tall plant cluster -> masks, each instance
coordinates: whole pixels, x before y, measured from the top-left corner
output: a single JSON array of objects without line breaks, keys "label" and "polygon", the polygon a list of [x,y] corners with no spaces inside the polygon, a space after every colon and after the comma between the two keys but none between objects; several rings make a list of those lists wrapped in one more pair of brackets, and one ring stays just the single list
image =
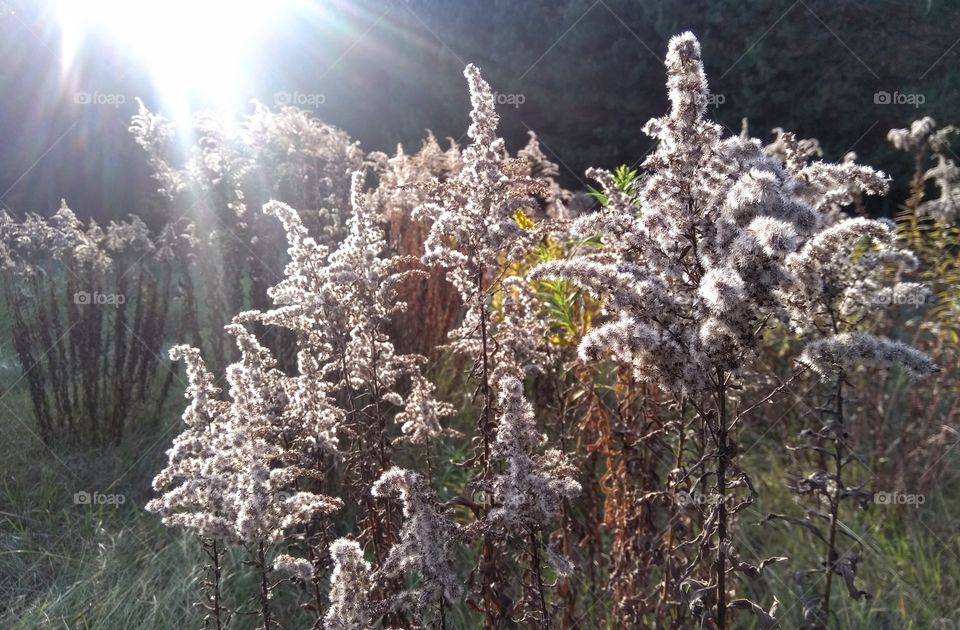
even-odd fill
[{"label": "tall plant cluster", "polygon": [[[858,600],[870,594],[856,573],[866,551],[841,521],[850,508],[870,503],[871,469],[851,441],[869,413],[849,391],[879,365],[914,379],[938,372],[935,361],[896,334],[896,306],[930,296],[919,259],[894,223],[845,213],[888,187],[885,175],[847,158],[837,164],[822,162],[817,144],[782,131],[767,146],[747,133],[728,137],[708,116],[709,91],[696,38],[688,32],[671,39],[666,60],[669,112],[643,127],[656,146],[640,169],[590,170],[602,208],[582,215],[580,201],[555,183],[557,171],[535,139],[513,156],[499,137],[495,94],[473,64],[464,69],[472,105],[468,144],[442,149],[431,135],[416,154],[355,156],[337,136],[329,164],[333,223],[316,222],[294,204],[270,200],[258,214],[240,194],[247,167],[222,161],[247,150],[200,151],[187,171],[203,168],[245,223],[282,227],[289,261],[251,310],[237,301],[226,330],[236,341],[238,359],[227,365],[225,393],[204,360],[217,346],[176,345],[170,357],[187,365],[189,405],[148,509],[200,536],[209,574],[202,603],[218,629],[235,623],[238,602],[228,601],[223,582],[243,568],[229,564],[239,548],[257,579],[256,613],[265,629],[283,625],[277,590],[297,594],[315,628],[422,627],[732,627],[738,610],[751,613],[759,627],[831,627],[841,589]],[[755,602],[753,584],[789,557],[752,558],[739,543],[746,516],[758,497],[744,436],[772,421],[768,409],[802,380],[814,391],[793,442],[798,512],[767,514],[764,525],[797,527],[815,542],[819,563],[811,567],[793,566],[798,612],[783,614],[775,597]],[[296,141],[279,130],[299,129],[298,142],[321,129],[290,111],[271,118],[261,112],[243,126],[244,147]],[[409,309],[441,323],[442,347],[403,340]],[[154,147],[167,132],[145,111],[137,122],[145,146]],[[441,381],[432,359],[443,352],[460,373]],[[166,189],[177,190],[180,174],[156,157]],[[787,374],[767,364],[775,346],[789,358]],[[414,282],[425,282],[432,299],[418,303]],[[232,142],[214,133],[202,147]]]},{"label": "tall plant cluster", "polygon": [[[586,334],[579,348],[584,362],[609,357],[631,368],[637,380],[655,382],[672,402],[663,412],[675,415],[677,458],[665,491],[709,498],[697,524],[680,526],[689,552],[674,571],[665,567],[661,593],[674,606],[686,601],[688,609],[667,613],[677,624],[686,614],[727,628],[733,609],[754,610],[763,623],[771,623],[770,607],[735,597],[737,577],[756,577],[774,557],[754,565],[740,560],[735,543],[736,518],[756,497],[749,473],[738,463],[735,433],[761,401],[777,392],[758,388],[757,358],[766,328],[779,324],[805,331],[807,343],[797,360],[798,372],[809,369],[834,383],[837,401],[842,399],[843,372],[863,363],[897,363],[922,376],[937,369],[925,355],[896,341],[872,335],[856,324],[881,291],[918,291],[923,289],[910,283],[895,284],[898,272],[916,263],[909,254],[895,247],[893,225],[858,217],[827,225],[822,216],[834,205],[849,205],[857,194],[876,194],[885,191],[884,175],[849,162],[834,165],[808,159],[810,153],[789,134],[780,134],[780,155],[746,136],[723,138],[721,128],[705,118],[709,94],[696,39],[688,33],[672,39],[666,61],[671,109],[667,116],[649,121],[645,130],[658,144],[644,165],[646,172],[629,191],[616,188],[612,173],[592,172],[604,186],[608,202],[603,211],[575,222],[572,230],[583,238],[599,235],[604,245],[597,251],[537,266],[532,276],[562,278],[575,282],[602,300],[606,320]],[[841,401],[817,431],[818,439],[835,443],[834,469],[814,474],[833,488],[826,523],[822,596],[805,621],[823,626],[829,616],[832,575],[849,570],[836,555],[837,509],[843,496],[841,466],[847,461]]]},{"label": "tall plant cluster", "polygon": [[190,226],[171,224],[159,235],[152,235],[138,217],[101,226],[92,221],[84,225],[65,204],[49,220],[30,213],[21,221],[0,213],[0,272],[14,350],[24,373],[40,435],[45,443],[78,442],[90,445],[118,444],[130,429],[154,423],[170,384],[159,357],[173,329],[189,334],[191,292],[177,283],[181,266],[192,255],[194,244]]},{"label": "tall plant cluster", "polygon": [[[449,147],[444,150],[432,134],[428,133],[418,151],[408,155],[400,144],[394,156],[378,153],[369,155],[377,185],[367,193],[367,204],[386,224],[385,235],[388,251],[396,255],[410,257],[407,268],[420,268],[419,259],[424,253],[423,244],[430,226],[412,219],[412,211],[423,202],[426,192],[424,186],[429,182],[444,181],[456,173],[461,167],[461,149],[453,140],[449,138]],[[398,286],[398,294],[408,307],[401,313],[397,313],[391,322],[391,336],[401,349],[426,355],[436,355],[438,346],[446,339],[446,334],[454,325],[458,314],[459,304],[456,291],[445,281],[441,272],[435,269],[427,269],[424,275]]]},{"label": "tall plant cluster", "polygon": [[953,440],[960,406],[951,391],[960,352],[960,269],[955,253],[960,245],[960,227],[956,210],[957,188],[955,156],[950,144],[958,133],[954,126],[940,126],[931,118],[925,117],[915,121],[907,128],[891,130],[888,135],[891,144],[911,157],[914,171],[909,195],[897,216],[898,243],[914,252],[919,264],[909,278],[926,286],[929,292],[922,295],[891,295],[891,299],[902,304],[903,316],[881,323],[889,328],[915,323],[918,347],[936,356],[942,369],[931,384],[921,390],[900,381],[886,386],[906,400],[907,414],[911,421],[873,436],[874,448],[890,451],[894,443],[905,456],[893,459],[888,469],[880,471],[889,487],[907,480],[919,491],[928,492],[948,465],[948,451]]},{"label": "tall plant cluster", "polygon": [[[239,310],[267,307],[267,289],[281,278],[283,235],[274,221],[257,210],[270,199],[294,204],[317,237],[326,243],[336,243],[345,235],[351,174],[365,164],[364,152],[345,132],[321,122],[304,111],[286,106],[275,111],[258,104],[254,112],[242,118],[201,111],[181,130],[161,115],[148,111],[142,104],[129,129],[135,140],[143,148],[158,186],[155,202],[160,208],[160,219],[166,221],[174,217],[187,217],[193,224],[198,244],[194,280],[203,296],[200,313],[202,328],[218,332]],[[222,370],[235,353],[217,333],[204,339],[206,353],[217,368]],[[184,153],[176,139],[184,139],[189,149]],[[289,343],[289,339],[270,340],[273,345]]]},{"label": "tall plant cluster", "polygon": [[[559,451],[547,449],[520,380],[540,356],[525,334],[538,323],[530,289],[519,281],[498,279],[499,253],[509,242],[519,248],[529,241],[515,215],[547,198],[550,181],[523,169],[519,158],[508,158],[495,134],[494,95],[473,66],[466,70],[474,103],[471,143],[461,154],[444,154],[457,168],[427,168],[414,183],[429,227],[425,260],[441,259],[468,306],[464,323],[451,334],[451,347],[477,363],[473,371],[483,392],[478,414],[474,479],[450,505],[441,504],[433,488],[434,458],[444,440],[460,438],[460,433],[443,426],[455,407],[437,399],[422,356],[398,352],[388,333],[391,320],[407,306],[397,299],[397,289],[408,276],[425,274],[405,256],[390,256],[377,208],[387,194],[405,195],[403,180],[391,183],[404,169],[381,170],[380,191],[366,193],[364,172],[354,172],[350,187],[350,215],[343,240],[333,248],[313,236],[296,210],[278,201],[265,205],[264,214],[278,219],[287,235],[289,260],[282,279],[268,290],[271,308],[240,312],[226,329],[237,337],[241,359],[227,368],[229,394],[222,399],[196,348],[178,345],[171,356],[187,362],[192,403],[183,416],[187,427],[169,453],[169,466],[154,482],[161,496],[148,507],[170,524],[194,529],[203,539],[217,577],[223,546],[245,546],[261,577],[260,612],[264,627],[274,623],[269,603],[285,572],[310,585],[313,595],[329,591],[330,606],[317,605],[318,622],[330,627],[361,627],[382,616],[393,624],[430,619],[445,625],[448,607],[457,604],[465,592],[453,558],[457,546],[477,541],[480,558],[476,607],[499,625],[518,618],[549,624],[546,567],[551,562],[567,573],[570,566],[541,539],[564,500],[580,492],[573,470]],[[297,340],[297,366],[286,374],[250,329],[254,325],[287,331]],[[324,518],[341,505],[352,506],[353,537],[330,540]],[[509,581],[510,543],[519,544],[527,556],[518,590],[492,584],[491,579]],[[222,625],[233,613],[222,604],[219,581],[209,580],[210,619]],[[294,551],[268,563],[269,547],[285,540]],[[441,232],[452,228],[462,236],[441,252]],[[471,258],[469,280],[461,282],[459,256]],[[418,472],[396,465],[401,460],[425,462],[425,471]],[[485,215],[492,192],[499,207],[497,217]],[[470,519],[458,521],[454,504],[466,508]],[[473,224],[455,226],[458,213]]]},{"label": "tall plant cluster", "polygon": [[[187,368],[199,377],[188,392],[194,401],[184,416],[189,432],[196,426],[197,409],[206,401],[213,407],[198,414],[203,418],[223,419],[200,423],[203,433],[213,432],[230,447],[224,448],[216,442],[186,439],[188,445],[203,443],[212,451],[170,450],[170,466],[155,482],[163,497],[148,507],[163,514],[169,523],[191,526],[214,545],[253,544],[250,562],[260,571],[262,623],[271,628],[272,566],[266,563],[265,546],[282,541],[287,528],[299,527],[306,557],[282,557],[278,568],[292,570],[300,579],[312,580],[316,562],[326,553],[321,516],[340,507],[342,501],[312,492],[326,482],[329,466],[343,464],[343,487],[362,489],[351,497],[364,507],[361,538],[382,561],[394,540],[398,525],[389,509],[380,510],[368,489],[389,466],[390,454],[386,435],[387,407],[404,405],[396,385],[420,367],[417,358],[397,355],[381,327],[391,308],[391,284],[397,277],[379,256],[383,243],[378,227],[372,224],[360,194],[361,175],[355,175],[353,187],[354,210],[346,240],[331,254],[307,234],[298,214],[288,206],[273,202],[265,211],[279,218],[288,234],[290,260],[283,280],[269,291],[277,307],[267,311],[244,311],[226,328],[236,336],[242,359],[228,367],[229,402],[218,401],[208,372],[201,364]],[[292,331],[298,339],[297,370],[293,376],[280,371],[271,352],[246,327],[255,321]],[[208,508],[211,519],[225,519],[226,529],[205,530],[183,515],[197,505]],[[174,354],[196,363],[201,356],[197,348],[177,347]],[[198,490],[187,505],[178,503],[180,487]],[[230,614],[217,605],[210,612],[219,625]],[[219,583],[212,583],[213,601],[219,602]],[[198,466],[212,481],[198,480]],[[284,491],[292,494],[284,500],[278,499]],[[447,409],[434,405],[439,414]]]}]

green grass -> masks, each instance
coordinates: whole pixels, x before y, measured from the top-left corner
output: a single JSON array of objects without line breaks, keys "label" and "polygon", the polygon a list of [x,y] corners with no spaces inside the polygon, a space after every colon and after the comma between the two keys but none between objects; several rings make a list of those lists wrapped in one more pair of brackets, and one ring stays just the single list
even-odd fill
[{"label": "green grass", "polygon": [[[953,478],[944,478],[938,486],[926,495],[926,502],[918,507],[872,505],[864,511],[846,502],[839,518],[842,527],[863,544],[863,558],[858,567],[857,587],[873,595],[869,600],[854,600],[846,592],[841,580],[835,581],[832,602],[837,616],[832,627],[894,629],[955,628],[960,621],[960,533],[955,516],[960,508],[960,499],[953,490],[960,482],[954,473]],[[765,444],[748,458],[747,470],[762,471],[754,475],[760,498],[741,518],[738,534],[738,548],[744,560],[753,563],[770,556],[787,556],[789,560],[767,567],[762,581],[752,583],[747,594],[756,601],[769,605],[774,594],[780,599],[781,622],[784,628],[800,627],[801,606],[792,588],[794,572],[818,566],[822,553],[819,543],[808,532],[786,524],[757,524],[769,511],[802,516],[802,509],[784,487],[785,473],[779,467],[774,444]],[[841,550],[856,545],[851,539],[841,535]]]},{"label": "green grass", "polygon": [[[100,453],[48,451],[33,433],[28,401],[11,392],[4,401],[16,414],[3,413],[4,444],[0,453],[5,469],[0,495],[0,628],[123,628],[158,629],[202,627],[203,612],[192,604],[198,599],[203,573],[199,540],[194,535],[167,528],[142,508],[152,495],[150,480],[161,464],[173,433],[160,431],[138,436],[124,447]],[[224,588],[226,598],[235,609],[250,610],[257,587],[253,573],[242,570],[243,551],[237,549],[228,557]],[[77,505],[74,494],[81,491],[124,496],[122,505]],[[276,605],[287,619],[302,621],[293,591],[280,589]],[[240,629],[257,627],[256,615],[236,617],[231,627]]]},{"label": "green grass", "polygon": [[[5,395],[2,415],[3,445],[0,450],[4,471],[0,491],[0,628],[75,628],[174,627],[198,624],[190,605],[197,578],[194,562],[197,544],[188,537],[168,531],[141,508],[149,496],[149,468],[155,466],[168,441],[162,434],[145,436],[124,448],[104,453],[49,451],[36,436],[29,402],[19,388]],[[82,491],[125,496],[123,505],[77,505],[73,496]]]}]

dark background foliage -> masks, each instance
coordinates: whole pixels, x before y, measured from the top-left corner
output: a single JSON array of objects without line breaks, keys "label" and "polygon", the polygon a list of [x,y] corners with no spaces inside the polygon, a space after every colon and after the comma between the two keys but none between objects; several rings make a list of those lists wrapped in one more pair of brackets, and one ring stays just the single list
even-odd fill
[{"label": "dark background foliage", "polygon": [[[561,165],[563,184],[581,188],[585,167],[639,163],[650,146],[641,125],[666,109],[661,58],[671,35],[689,28],[701,39],[711,89],[719,98],[713,116],[736,134],[746,116],[755,135],[766,136],[774,126],[821,139],[826,159],[839,160],[847,150],[905,182],[910,160],[886,147],[885,132],[926,114],[943,123],[957,122],[952,108],[960,88],[958,24],[960,3],[943,0],[767,0],[748,2],[729,0],[354,0],[316,3],[318,10],[289,19],[258,52],[248,71],[260,89],[235,103],[241,111],[252,97],[273,106],[277,93],[323,94],[316,116],[346,130],[369,150],[416,149],[426,128],[462,141],[466,127],[467,93],[462,74],[464,63],[477,63],[502,98],[502,133],[513,151],[525,142],[527,129],[536,129],[548,154]],[[80,215],[106,219],[144,210],[152,190],[145,163],[126,131],[138,95],[156,110],[164,107],[140,69],[107,43],[89,47],[70,73],[74,85],[62,86],[57,27],[42,1],[19,0],[0,3],[0,52],[9,60],[0,71],[0,202],[10,209],[50,213],[64,195]],[[76,91],[125,94],[121,107],[82,107],[73,102]],[[922,95],[922,106],[876,104],[876,92]],[[894,201],[880,201],[874,211],[892,214]]]}]

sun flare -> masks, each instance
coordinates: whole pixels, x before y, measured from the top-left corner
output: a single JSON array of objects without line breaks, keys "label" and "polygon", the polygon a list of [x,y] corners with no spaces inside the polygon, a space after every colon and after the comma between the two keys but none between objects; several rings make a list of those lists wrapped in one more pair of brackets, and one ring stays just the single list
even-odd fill
[{"label": "sun flare", "polygon": [[193,99],[216,105],[232,102],[249,94],[253,88],[250,84],[249,67],[254,61],[251,57],[258,44],[303,2],[298,0],[169,0],[162,2],[152,0],[58,0],[57,19],[61,32],[62,65],[65,72],[70,69],[85,44],[93,38],[108,42],[135,59],[148,75],[163,98],[176,106]]}]

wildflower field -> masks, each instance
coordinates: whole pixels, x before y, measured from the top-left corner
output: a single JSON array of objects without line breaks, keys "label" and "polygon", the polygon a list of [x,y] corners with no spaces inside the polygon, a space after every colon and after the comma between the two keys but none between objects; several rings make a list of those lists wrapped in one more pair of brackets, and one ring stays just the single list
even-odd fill
[{"label": "wildflower field", "polygon": [[[529,127],[519,145],[504,140],[501,117],[525,104],[526,94],[501,92],[484,67],[482,51],[459,66],[465,134],[442,141],[426,130],[418,147],[372,150],[323,118],[322,95],[287,92],[273,104],[191,112],[187,120],[138,100],[124,123],[148,177],[141,211],[86,214],[70,206],[0,209],[0,468],[0,628],[288,629],[443,628],[960,629],[960,432],[960,170],[956,127],[927,115],[917,94],[876,92],[875,103],[914,96],[907,114],[869,154],[824,150],[858,138],[806,138],[783,128],[758,128],[746,115],[736,131],[716,117],[736,103],[710,88],[708,42],[679,23],[653,54],[662,113],[618,134],[647,137],[650,150],[621,164],[615,156],[576,173]],[[612,85],[604,96],[628,120],[631,106]],[[83,92],[89,103],[110,106],[108,94]],[[764,61],[787,71],[795,61],[786,55]],[[619,13],[602,1],[581,9]],[[790,10],[820,15],[802,0]]]}]

